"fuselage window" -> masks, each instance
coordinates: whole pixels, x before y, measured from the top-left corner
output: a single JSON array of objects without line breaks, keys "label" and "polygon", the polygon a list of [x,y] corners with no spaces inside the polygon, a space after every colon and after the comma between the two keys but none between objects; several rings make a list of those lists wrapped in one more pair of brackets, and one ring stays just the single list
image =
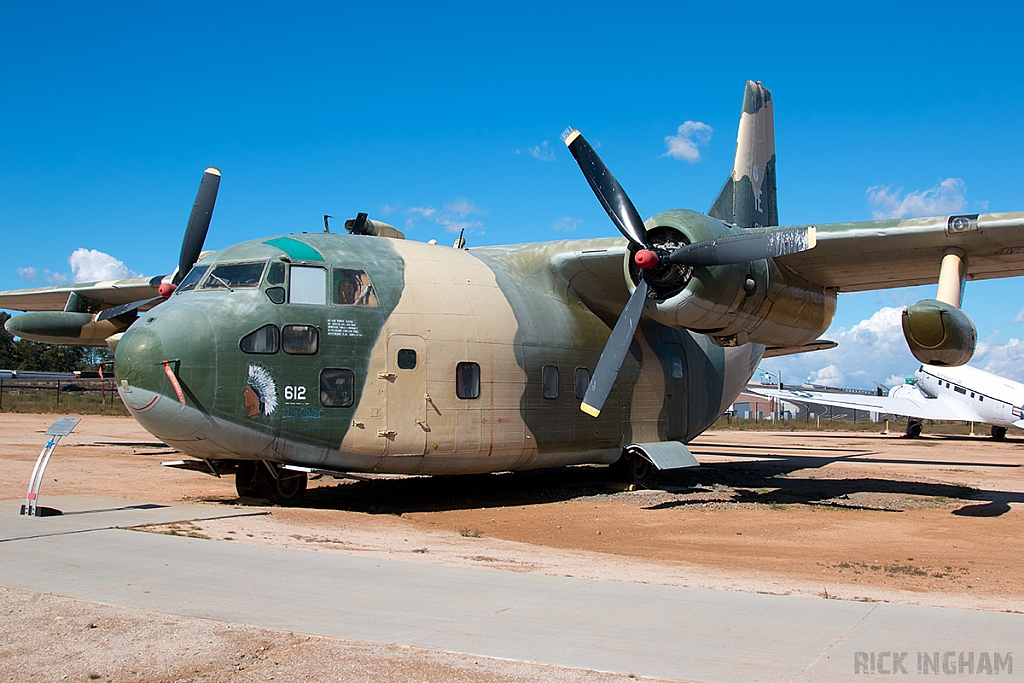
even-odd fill
[{"label": "fuselage window", "polygon": [[334,303],[342,305],[351,305],[375,307],[379,306],[373,285],[365,271],[349,269],[334,269],[334,286],[335,296]]},{"label": "fuselage window", "polygon": [[590,374],[589,369],[581,367],[576,367],[574,380],[575,389],[575,397],[578,399],[583,399],[585,395],[590,382]]},{"label": "fuselage window", "polygon": [[984,400],[984,396],[979,396],[979,401],[983,402]]},{"label": "fuselage window", "polygon": [[398,368],[408,370],[415,369],[417,362],[417,355],[415,349],[400,349],[397,354],[397,362]]},{"label": "fuselage window", "polygon": [[195,289],[198,283],[206,273],[209,267],[206,265],[197,265],[192,268],[175,290],[177,294]]},{"label": "fuselage window", "polygon": [[296,304],[303,304],[326,305],[326,269],[316,267],[292,266],[290,272],[290,280],[289,303]]},{"label": "fuselage window", "polygon": [[959,386],[954,386],[954,391],[966,395],[967,391],[963,388]]},{"label": "fuselage window", "polygon": [[317,353],[318,349],[318,341],[319,333],[316,327],[309,325],[285,325],[282,331],[282,345],[283,349],[286,353],[299,355],[309,355]]},{"label": "fuselage window", "polygon": [[270,264],[266,279],[267,285],[271,286],[284,285],[285,281],[285,264],[278,261]]},{"label": "fuselage window", "polygon": [[324,368],[320,374],[320,402],[325,407],[351,407],[354,402],[354,374],[352,370],[341,368]]},{"label": "fuselage window", "polygon": [[266,262],[246,263],[220,264],[215,266],[201,288],[206,289],[231,289],[256,287],[261,279]]},{"label": "fuselage window", "polygon": [[267,289],[266,294],[271,301],[276,304],[283,304],[286,298],[286,292],[284,286],[286,274],[285,264],[281,262],[272,262],[269,267],[266,278]]},{"label": "fuselage window", "polygon": [[972,397],[970,398],[975,398],[975,392],[971,392],[970,396]]},{"label": "fuselage window", "polygon": [[274,354],[280,349],[280,332],[277,326],[272,324],[268,324],[245,336],[240,341],[240,348],[244,353],[259,354]]},{"label": "fuselage window", "polygon": [[462,399],[475,399],[479,397],[480,393],[480,366],[474,362],[459,362],[456,368],[456,392],[458,397]]},{"label": "fuselage window", "polygon": [[542,394],[545,399],[554,399],[558,397],[559,372],[556,366],[544,366],[542,370]]},{"label": "fuselage window", "polygon": [[671,375],[673,379],[683,379],[683,367],[682,362],[680,358],[676,356],[671,356]]}]

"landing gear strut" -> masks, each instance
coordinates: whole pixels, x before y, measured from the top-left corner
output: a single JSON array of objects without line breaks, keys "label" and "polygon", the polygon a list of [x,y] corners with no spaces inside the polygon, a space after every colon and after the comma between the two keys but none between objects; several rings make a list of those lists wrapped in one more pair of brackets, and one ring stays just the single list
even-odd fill
[{"label": "landing gear strut", "polygon": [[1007,428],[1005,427],[992,425],[991,430],[991,436],[993,440],[998,441],[1002,441],[1006,438]]},{"label": "landing gear strut", "polygon": [[285,506],[295,506],[301,503],[307,487],[307,473],[287,470],[267,462],[257,463],[256,472],[256,480],[260,496],[269,500],[276,505]]},{"label": "landing gear strut", "polygon": [[921,435],[923,427],[923,421],[917,418],[908,418],[905,437],[910,438],[917,438]]}]

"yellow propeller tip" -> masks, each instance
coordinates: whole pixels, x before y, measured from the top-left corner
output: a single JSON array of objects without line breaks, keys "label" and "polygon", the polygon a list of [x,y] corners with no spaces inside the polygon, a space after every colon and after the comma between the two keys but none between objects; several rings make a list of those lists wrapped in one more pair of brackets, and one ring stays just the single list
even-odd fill
[{"label": "yellow propeller tip", "polygon": [[581,403],[580,407],[583,412],[594,417],[598,417],[600,413],[600,410],[589,405],[585,403]]}]

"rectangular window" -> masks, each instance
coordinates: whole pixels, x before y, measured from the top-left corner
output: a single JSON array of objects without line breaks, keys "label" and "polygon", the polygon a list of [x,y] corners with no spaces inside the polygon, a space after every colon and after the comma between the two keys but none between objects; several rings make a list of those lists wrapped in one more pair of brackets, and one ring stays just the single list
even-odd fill
[{"label": "rectangular window", "polygon": [[326,305],[326,269],[315,267],[292,266],[291,271],[290,295],[289,303],[296,304],[303,304]]},{"label": "rectangular window", "polygon": [[954,391],[966,395],[967,392],[965,388],[958,386],[954,386]]},{"label": "rectangular window", "polygon": [[352,370],[341,368],[324,368],[320,374],[320,402],[325,407],[351,407],[354,403],[354,374]]},{"label": "rectangular window", "polygon": [[415,349],[400,349],[397,353],[397,364],[399,369],[404,369],[408,370],[415,369],[417,364],[417,355]]},{"label": "rectangular window", "polygon": [[545,399],[556,399],[558,396],[559,373],[556,366],[544,366],[542,370],[542,394]]},{"label": "rectangular window", "polygon": [[475,399],[479,397],[480,393],[480,366],[474,362],[459,362],[456,368],[456,392],[458,397],[462,399]]},{"label": "rectangular window", "polygon": [[683,371],[683,366],[682,362],[680,358],[676,356],[671,356],[671,375],[673,379],[683,379],[684,376]]},{"label": "rectangular window", "polygon": [[378,301],[372,284],[365,271],[350,269],[334,269],[334,303],[342,305],[349,305],[377,307]]},{"label": "rectangular window", "polygon": [[578,399],[583,399],[585,395],[590,382],[590,373],[588,368],[578,367],[575,370],[574,386],[575,384],[575,397]]},{"label": "rectangular window", "polygon": [[317,353],[318,349],[318,329],[310,325],[285,325],[282,331],[282,348],[286,353],[298,355],[309,355]]}]

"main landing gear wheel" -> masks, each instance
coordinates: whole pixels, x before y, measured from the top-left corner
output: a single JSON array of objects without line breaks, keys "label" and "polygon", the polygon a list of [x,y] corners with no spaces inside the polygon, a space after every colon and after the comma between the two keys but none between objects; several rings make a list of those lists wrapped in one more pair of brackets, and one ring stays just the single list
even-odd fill
[{"label": "main landing gear wheel", "polygon": [[307,477],[306,473],[282,469],[268,463],[257,463],[256,478],[260,496],[269,500],[276,505],[287,507],[299,505],[304,497],[307,485]]},{"label": "main landing gear wheel", "polygon": [[235,481],[236,491],[239,497],[245,498],[260,497],[258,481],[256,477],[257,467],[262,467],[261,463],[249,460],[239,461],[235,476]]},{"label": "main landing gear wheel", "polygon": [[614,477],[633,485],[638,489],[649,489],[657,487],[657,470],[649,460],[638,452],[624,451],[622,457],[611,466]]},{"label": "main landing gear wheel", "polygon": [[910,418],[909,417],[905,434],[907,438],[916,438],[920,437],[923,428],[923,424],[922,420],[915,418]]},{"label": "main landing gear wheel", "polygon": [[991,426],[991,436],[993,440],[999,441],[1003,441],[1006,437],[1007,429],[1006,427],[998,426]]}]

